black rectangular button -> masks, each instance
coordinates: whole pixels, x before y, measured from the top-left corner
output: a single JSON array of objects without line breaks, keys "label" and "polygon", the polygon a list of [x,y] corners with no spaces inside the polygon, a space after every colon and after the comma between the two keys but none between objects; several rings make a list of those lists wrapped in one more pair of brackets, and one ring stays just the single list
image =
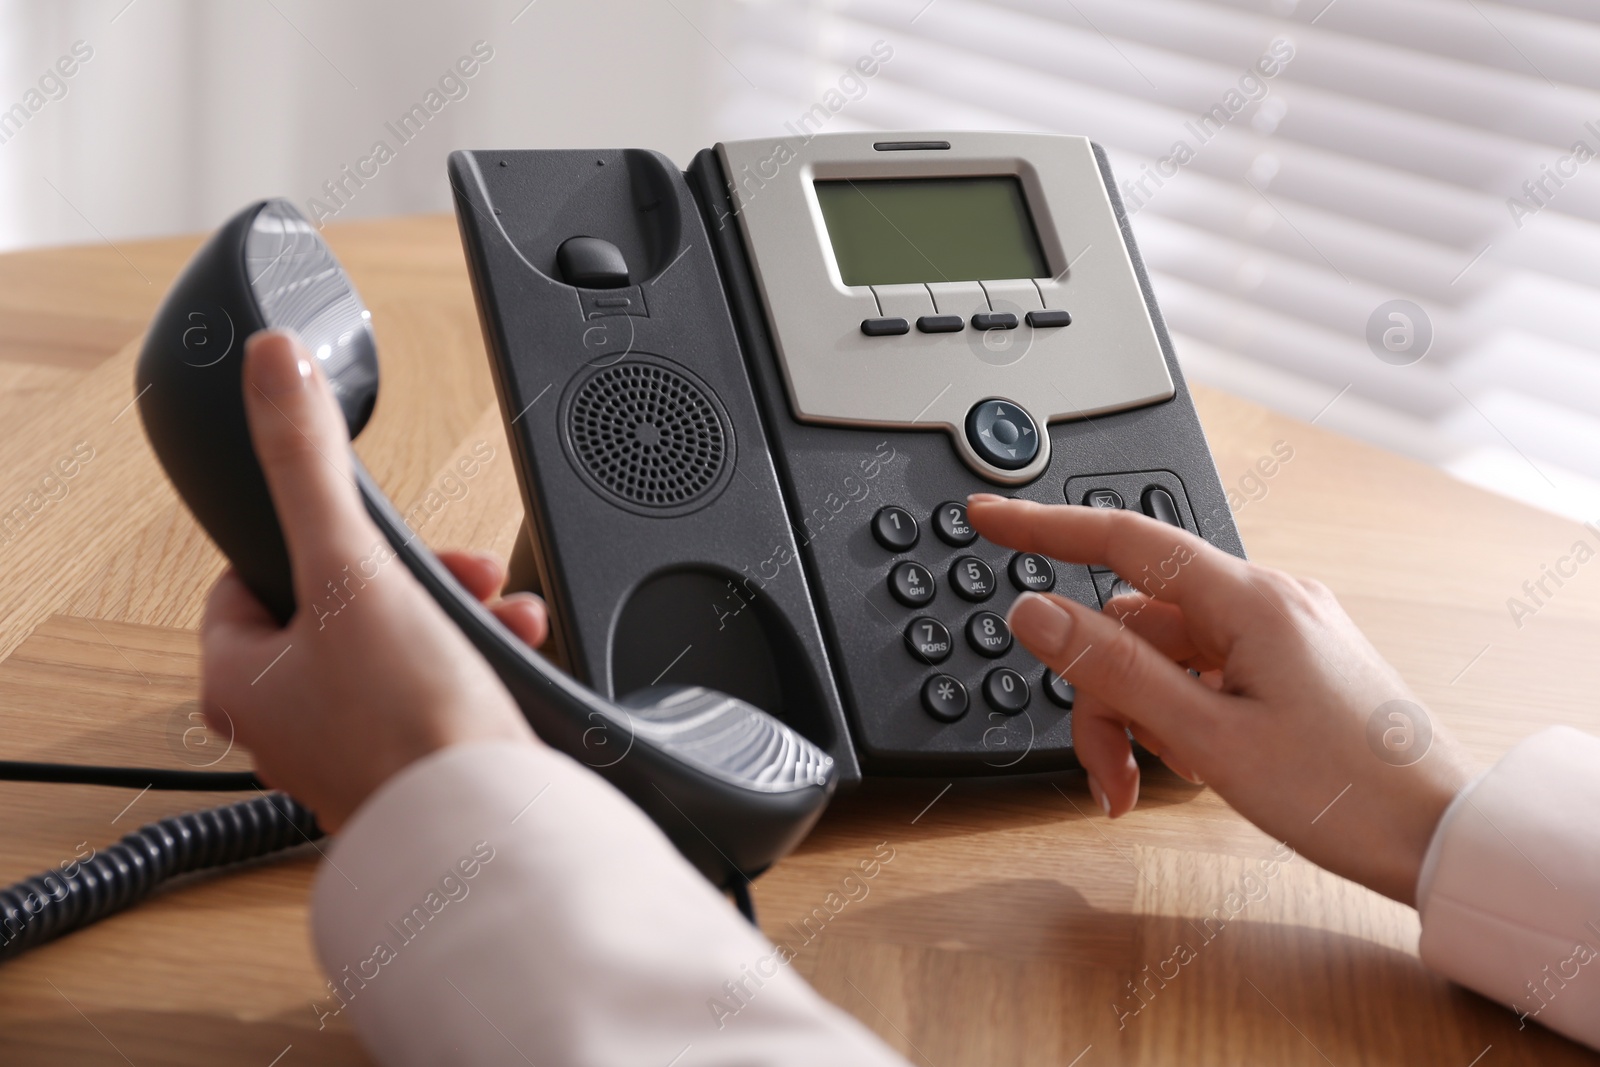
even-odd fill
[{"label": "black rectangular button", "polygon": [[1070,313],[1066,310],[1048,309],[1029,311],[1026,315],[1026,320],[1029,325],[1036,328],[1057,327],[1064,327],[1070,325],[1072,321]]},{"label": "black rectangular button", "polygon": [[964,329],[965,323],[962,317],[958,315],[933,315],[919,317],[916,324],[919,331],[926,333],[936,333],[959,332]]},{"label": "black rectangular button", "polygon": [[1173,497],[1166,489],[1158,486],[1150,486],[1142,494],[1142,509],[1146,515],[1173,526],[1183,528],[1184,525]]},{"label": "black rectangular button", "polygon": [[983,313],[973,314],[971,322],[974,328],[980,330],[1003,329],[1016,329],[1020,321],[1014,313],[1006,312],[997,312]]},{"label": "black rectangular button", "polygon": [[906,319],[901,317],[877,317],[862,320],[860,328],[862,333],[868,336],[881,336],[905,334],[909,332],[910,326]]}]

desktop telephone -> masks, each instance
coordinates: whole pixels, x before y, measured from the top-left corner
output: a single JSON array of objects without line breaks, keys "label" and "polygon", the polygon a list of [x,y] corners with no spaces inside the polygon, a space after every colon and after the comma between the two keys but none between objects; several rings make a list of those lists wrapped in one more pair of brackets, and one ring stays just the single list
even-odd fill
[{"label": "desktop telephone", "polygon": [[[1097,606],[1119,589],[1117,575],[986,544],[965,520],[968,493],[997,489],[1040,502],[1135,508],[1240,555],[1243,549],[1101,149],[1080,137],[954,131],[738,141],[700,152],[686,172],[647,150],[453,152],[448,169],[492,368],[524,495],[537,582],[551,607],[565,675],[503,628],[422,544],[357,461],[357,490],[398,557],[485,656],[544,739],[589,764],[633,799],[712,882],[730,888],[750,915],[747,883],[808,833],[836,787],[868,774],[999,774],[1073,767],[1070,680],[1050,676],[1011,640],[1005,610],[1021,590],[1052,591]],[[156,313],[139,359],[135,396],[152,446],[187,505],[279,620],[295,611],[287,553],[245,423],[240,373],[244,339],[262,327],[294,328],[323,365],[354,437],[373,412],[379,379],[370,315],[318,231],[287,200],[250,205],[203,245]],[[69,875],[52,872],[0,890],[0,959],[124,908],[173,875],[263,855],[320,835],[313,814],[280,793],[143,827]],[[0,778],[168,788],[260,790],[254,775],[0,762]]]},{"label": "desktop telephone", "polygon": [[993,774],[1073,767],[1070,681],[1052,677],[1010,637],[1004,614],[1019,590],[1049,590],[1097,606],[1110,596],[1118,576],[986,544],[966,522],[965,496],[987,489],[1045,502],[1136,508],[1242,555],[1238,534],[1101,150],[1083,137],[983,132],[823,135],[726,143],[698,154],[685,174],[658,152],[515,150],[453,152],[448,168],[487,347],[524,496],[538,584],[551,607],[562,652],[576,677],[608,696],[664,681],[716,688],[765,709],[829,752],[844,783],[866,774]]}]

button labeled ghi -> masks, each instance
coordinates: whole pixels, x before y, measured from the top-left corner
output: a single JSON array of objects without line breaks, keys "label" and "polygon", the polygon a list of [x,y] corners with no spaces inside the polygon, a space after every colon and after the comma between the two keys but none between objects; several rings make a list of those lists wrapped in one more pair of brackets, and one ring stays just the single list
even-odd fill
[{"label": "button labeled ghi", "polygon": [[1029,465],[1039,453],[1039,432],[1031,417],[1014,403],[999,399],[989,399],[976,404],[966,418],[966,435],[973,449],[985,462],[1004,470],[1019,470]]},{"label": "button labeled ghi", "polygon": [[911,561],[905,561],[895,566],[889,577],[889,585],[892,595],[903,604],[910,607],[920,607],[927,604],[934,598],[935,588],[933,576],[924,566]]}]

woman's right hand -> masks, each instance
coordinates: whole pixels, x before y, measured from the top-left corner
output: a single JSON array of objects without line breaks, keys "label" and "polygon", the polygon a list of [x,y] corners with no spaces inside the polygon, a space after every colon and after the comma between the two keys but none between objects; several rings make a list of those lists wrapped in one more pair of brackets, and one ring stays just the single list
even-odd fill
[{"label": "woman's right hand", "polygon": [[[1118,596],[1101,612],[1063,597],[1027,593],[1014,604],[1009,619],[1017,640],[1076,687],[1073,740],[1098,803],[1113,818],[1127,812],[1137,801],[1139,776],[1127,732],[1183,777],[1208,784],[1244,817],[1321,866],[1412,905],[1424,855],[1447,805],[1472,777],[1471,765],[1323,585],[1235,558],[1189,533],[1129,511],[1034,503],[978,493],[969,499],[969,518],[980,533],[995,543],[1069,562],[1109,568],[1148,595]],[[1411,747],[1390,748],[1385,740],[1410,738]]]}]

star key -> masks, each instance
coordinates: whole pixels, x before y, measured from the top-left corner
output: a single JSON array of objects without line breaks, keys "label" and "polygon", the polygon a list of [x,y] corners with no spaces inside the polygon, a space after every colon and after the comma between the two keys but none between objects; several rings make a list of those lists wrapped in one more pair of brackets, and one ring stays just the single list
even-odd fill
[{"label": "star key", "polygon": [[958,721],[968,711],[969,699],[965,686],[956,678],[943,674],[934,674],[926,680],[921,691],[921,699],[924,710],[935,719],[948,723]]}]

